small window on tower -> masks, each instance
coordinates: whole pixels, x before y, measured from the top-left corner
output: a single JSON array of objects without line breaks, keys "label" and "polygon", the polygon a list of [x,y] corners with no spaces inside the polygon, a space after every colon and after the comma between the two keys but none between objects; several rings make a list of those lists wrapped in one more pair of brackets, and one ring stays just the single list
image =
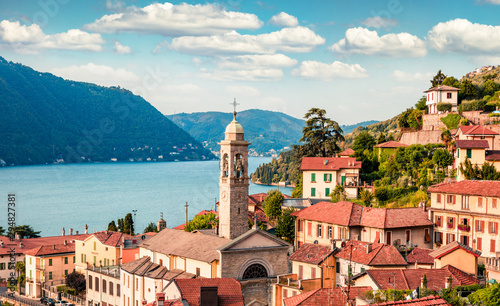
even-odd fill
[{"label": "small window on tower", "polygon": [[240,208],[238,208],[238,214],[240,214]]}]

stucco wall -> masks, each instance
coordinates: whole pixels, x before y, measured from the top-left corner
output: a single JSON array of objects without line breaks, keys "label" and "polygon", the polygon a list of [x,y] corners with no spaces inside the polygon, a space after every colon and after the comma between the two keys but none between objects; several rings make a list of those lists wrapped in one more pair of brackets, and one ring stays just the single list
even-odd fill
[{"label": "stucco wall", "polygon": [[475,275],[477,273],[476,269],[477,265],[477,261],[476,256],[466,251],[461,249],[457,249],[457,250],[445,255],[439,259],[435,259],[435,268],[438,269],[443,267],[447,265],[451,265],[467,273]]}]

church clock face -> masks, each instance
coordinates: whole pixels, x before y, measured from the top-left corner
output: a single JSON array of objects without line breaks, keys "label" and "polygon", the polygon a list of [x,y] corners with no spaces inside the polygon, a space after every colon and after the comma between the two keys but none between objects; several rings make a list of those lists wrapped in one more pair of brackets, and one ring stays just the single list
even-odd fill
[{"label": "church clock face", "polygon": [[222,201],[227,201],[228,197],[228,193],[227,190],[223,190],[222,193],[221,197]]}]

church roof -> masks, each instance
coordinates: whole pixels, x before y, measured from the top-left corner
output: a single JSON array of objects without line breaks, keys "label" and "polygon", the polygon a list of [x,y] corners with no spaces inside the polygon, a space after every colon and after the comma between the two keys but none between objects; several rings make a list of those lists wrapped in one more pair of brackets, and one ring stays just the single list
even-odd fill
[{"label": "church roof", "polygon": [[244,133],[243,128],[239,122],[235,120],[237,119],[235,117],[234,115],[232,122],[226,127],[225,132],[226,133],[233,133],[240,134]]},{"label": "church roof", "polygon": [[281,246],[279,247],[291,247],[291,245],[283,240],[279,238],[274,235],[272,235],[267,232],[257,228],[256,229],[252,229],[248,231],[242,235],[223,245],[218,248],[219,251],[224,251],[228,250],[232,247],[245,240],[251,236],[259,234],[275,242]]}]

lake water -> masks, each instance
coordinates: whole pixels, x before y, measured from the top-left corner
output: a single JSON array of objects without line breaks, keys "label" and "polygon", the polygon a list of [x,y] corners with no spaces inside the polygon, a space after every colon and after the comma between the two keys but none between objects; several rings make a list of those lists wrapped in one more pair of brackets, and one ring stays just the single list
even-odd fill
[{"label": "lake water", "polygon": [[[105,230],[109,222],[123,217],[133,210],[137,210],[135,218],[136,232],[143,230],[149,222],[157,222],[162,211],[168,227],[173,227],[185,223],[185,203],[188,202],[188,216],[191,220],[195,214],[204,209],[213,209],[216,199],[219,195],[218,179],[219,174],[218,161],[201,161],[197,162],[127,163],[79,164],[8,167],[0,168],[0,226],[7,227],[7,194],[12,193],[16,194],[16,223],[20,225],[29,224],[36,230],[41,230],[41,236],[61,235],[63,226],[68,234],[70,228],[83,234],[85,224],[89,225],[89,232]],[[271,158],[256,158],[249,158],[249,169],[251,174],[260,164],[269,162]],[[257,185],[250,183],[250,194],[268,191],[277,187]],[[290,195],[292,188],[279,188],[284,193]]]}]

